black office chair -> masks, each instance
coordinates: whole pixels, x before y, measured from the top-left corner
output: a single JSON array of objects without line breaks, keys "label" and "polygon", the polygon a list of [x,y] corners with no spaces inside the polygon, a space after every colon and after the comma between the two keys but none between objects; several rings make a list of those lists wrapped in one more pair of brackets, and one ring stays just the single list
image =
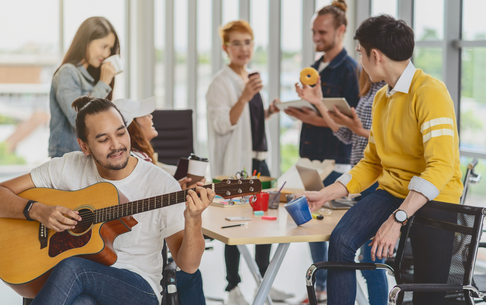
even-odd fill
[{"label": "black office chair", "polygon": [[185,110],[157,110],[153,112],[153,120],[155,129],[158,131],[158,136],[154,138],[151,142],[154,149],[158,154],[158,161],[165,164],[176,165],[181,157],[187,157],[194,152],[193,139],[193,126],[192,115],[193,113],[191,109]]},{"label": "black office chair", "polygon": [[[393,267],[384,264],[362,263],[349,263],[321,262],[311,265],[306,274],[306,283],[310,304],[316,305],[315,282],[315,272],[320,269],[363,270],[387,269],[394,273],[397,284],[391,291],[389,295],[389,304],[402,304],[404,297],[404,292],[419,294],[425,292],[439,293],[438,297],[445,297],[445,304],[474,304],[473,297],[481,297],[481,293],[473,286],[472,278],[479,242],[482,232],[483,219],[486,212],[486,208],[436,202],[428,202],[425,207],[433,211],[429,215],[445,214],[449,218],[457,220],[453,221],[445,221],[435,218],[429,218],[421,216],[420,209],[408,222],[402,229],[398,248]],[[437,283],[414,283],[414,268],[409,268],[404,253],[411,253],[413,262],[413,251],[408,251],[412,245],[409,236],[411,230],[420,230],[432,228],[438,234],[448,238],[439,238],[434,240],[443,240],[444,246],[436,250],[444,252],[447,247],[451,248],[451,264],[442,264],[436,275],[442,274],[442,279]],[[406,299],[410,299],[410,295],[406,295]],[[452,241],[452,249],[450,246]]]}]

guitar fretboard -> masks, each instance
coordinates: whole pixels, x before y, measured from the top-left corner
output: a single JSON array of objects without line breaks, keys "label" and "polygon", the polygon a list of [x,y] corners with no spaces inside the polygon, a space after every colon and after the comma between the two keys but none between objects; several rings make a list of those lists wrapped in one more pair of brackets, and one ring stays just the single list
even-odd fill
[{"label": "guitar fretboard", "polygon": [[[94,224],[114,220],[119,218],[160,208],[187,201],[185,200],[189,190],[195,190],[194,188],[190,188],[181,191],[143,199],[122,204],[94,210]],[[205,188],[214,188],[214,184],[202,186]]]}]

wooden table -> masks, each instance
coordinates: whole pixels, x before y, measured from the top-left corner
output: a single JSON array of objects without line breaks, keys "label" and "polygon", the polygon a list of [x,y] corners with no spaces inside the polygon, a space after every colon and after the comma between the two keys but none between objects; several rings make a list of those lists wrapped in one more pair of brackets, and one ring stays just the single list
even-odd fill
[{"label": "wooden table", "polygon": [[[237,245],[240,252],[244,257],[259,287],[252,305],[263,305],[266,298],[270,304],[273,304],[268,294],[291,242],[312,242],[325,241],[329,240],[330,235],[334,228],[347,210],[336,210],[329,216],[325,216],[323,220],[319,220],[313,219],[307,223],[297,227],[295,223],[285,209],[281,203],[279,209],[270,209],[264,213],[270,216],[277,216],[277,220],[272,221],[268,220],[262,220],[260,216],[254,216],[250,205],[244,206],[222,207],[210,206],[203,214],[203,234],[223,242],[229,245]],[[278,247],[274,255],[271,260],[265,275],[262,279],[255,262],[252,258],[246,246],[248,244],[270,244],[272,243],[279,243]],[[247,225],[223,229],[220,227],[243,222],[231,222],[224,219],[230,216],[246,216],[252,218]]]}]

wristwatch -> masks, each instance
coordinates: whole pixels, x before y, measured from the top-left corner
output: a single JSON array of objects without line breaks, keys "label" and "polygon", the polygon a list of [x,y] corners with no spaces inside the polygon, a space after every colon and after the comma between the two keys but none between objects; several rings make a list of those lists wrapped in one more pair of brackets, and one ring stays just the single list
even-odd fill
[{"label": "wristwatch", "polygon": [[404,225],[406,224],[408,220],[408,216],[406,212],[404,210],[398,209],[393,213],[395,221]]}]

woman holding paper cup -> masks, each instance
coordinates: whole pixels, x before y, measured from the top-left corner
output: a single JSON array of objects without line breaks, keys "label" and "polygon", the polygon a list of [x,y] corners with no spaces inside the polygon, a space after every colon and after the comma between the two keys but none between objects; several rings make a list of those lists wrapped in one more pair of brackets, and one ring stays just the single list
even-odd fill
[{"label": "woman holding paper cup", "polygon": [[[53,77],[50,92],[50,109],[51,113],[49,147],[49,157],[60,157],[66,153],[80,149],[74,131],[76,113],[71,106],[72,102],[80,96],[87,95],[111,100],[114,86],[114,76],[122,70],[119,59],[120,48],[118,36],[112,24],[105,17],[92,17],[85,20],[78,29],[60,67],[56,71]],[[103,61],[114,55],[119,58],[111,58],[106,62]]]},{"label": "woman holding paper cup", "polygon": [[[246,69],[253,56],[253,31],[247,21],[240,20],[230,22],[221,28],[222,48],[228,56],[230,63],[217,73],[210,84],[206,97],[208,120],[208,137],[211,175],[215,177],[221,175],[228,175],[233,176],[244,169],[251,173],[255,170],[265,176],[271,176],[266,161],[266,159],[270,145],[268,141],[265,120],[278,111],[274,104],[280,100],[275,99],[267,109],[265,109],[260,91],[263,87],[259,73],[251,73]],[[240,255],[236,246],[225,245],[225,258],[228,284],[225,290],[229,292],[228,304],[247,304],[237,285],[241,280],[238,272]],[[271,245],[257,245],[255,257],[262,277],[268,267]],[[271,288],[270,295],[273,300],[283,300],[293,296]]]}]

